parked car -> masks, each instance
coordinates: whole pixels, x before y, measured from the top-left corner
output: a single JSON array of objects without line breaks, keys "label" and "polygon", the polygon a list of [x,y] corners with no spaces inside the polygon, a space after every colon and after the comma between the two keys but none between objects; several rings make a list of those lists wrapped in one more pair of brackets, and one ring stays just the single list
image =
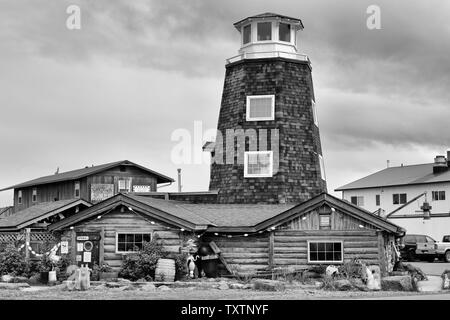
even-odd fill
[{"label": "parked car", "polygon": [[422,260],[433,262],[437,256],[436,250],[437,246],[436,241],[432,238],[426,235],[412,234],[407,234],[401,239],[400,244],[400,251],[402,259],[409,261]]},{"label": "parked car", "polygon": [[442,242],[437,242],[436,245],[437,245],[436,252],[438,258],[445,261],[446,262],[450,262],[450,235],[445,235],[442,240]]}]

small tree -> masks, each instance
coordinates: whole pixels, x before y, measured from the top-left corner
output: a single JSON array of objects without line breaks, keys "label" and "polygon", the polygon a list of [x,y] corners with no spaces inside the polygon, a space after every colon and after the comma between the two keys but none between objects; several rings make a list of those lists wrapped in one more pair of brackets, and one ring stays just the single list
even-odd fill
[{"label": "small tree", "polygon": [[9,274],[15,276],[20,276],[26,274],[28,270],[28,265],[26,261],[24,256],[20,253],[14,245],[7,245],[4,250],[0,252],[0,275]]}]

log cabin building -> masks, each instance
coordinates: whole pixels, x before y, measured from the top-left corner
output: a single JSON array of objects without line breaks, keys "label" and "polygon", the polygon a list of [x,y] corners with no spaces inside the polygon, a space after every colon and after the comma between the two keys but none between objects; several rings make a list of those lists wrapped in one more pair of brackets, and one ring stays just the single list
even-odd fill
[{"label": "log cabin building", "polygon": [[[297,33],[304,28],[301,20],[271,13],[267,13],[243,19],[234,25],[241,34],[241,47],[237,56],[227,60],[222,101],[219,114],[218,129],[225,136],[226,131],[232,130],[234,134],[231,139],[221,139],[205,144],[204,151],[210,152],[212,157],[210,187],[207,192],[163,193],[155,192],[158,183],[172,183],[172,179],[127,161],[84,169],[62,176],[46,177],[15,186],[14,207],[23,209],[41,201],[64,201],[75,196],[88,203],[75,214],[54,214],[50,224],[45,227],[67,249],[61,254],[68,254],[75,263],[107,263],[116,270],[120,269],[124,256],[140,249],[143,242],[157,235],[163,243],[167,252],[174,254],[180,253],[186,242],[193,237],[206,244],[214,243],[221,253],[221,273],[236,271],[253,273],[278,268],[304,268],[327,264],[340,264],[355,258],[380,267],[383,273],[391,271],[393,266],[395,240],[404,234],[405,230],[388,221],[350,203],[327,194],[325,174],[311,73],[311,62],[307,56],[297,52]],[[245,130],[255,132],[256,145],[251,145]],[[232,163],[221,161],[232,150]],[[126,175],[130,182],[121,182]]]}]

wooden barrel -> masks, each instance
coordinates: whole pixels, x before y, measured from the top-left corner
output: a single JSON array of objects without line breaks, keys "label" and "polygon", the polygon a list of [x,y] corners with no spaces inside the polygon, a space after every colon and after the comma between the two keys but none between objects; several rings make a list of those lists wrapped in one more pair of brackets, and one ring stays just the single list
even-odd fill
[{"label": "wooden barrel", "polygon": [[172,259],[159,259],[155,270],[155,281],[162,281],[173,282],[175,277],[175,261]]}]

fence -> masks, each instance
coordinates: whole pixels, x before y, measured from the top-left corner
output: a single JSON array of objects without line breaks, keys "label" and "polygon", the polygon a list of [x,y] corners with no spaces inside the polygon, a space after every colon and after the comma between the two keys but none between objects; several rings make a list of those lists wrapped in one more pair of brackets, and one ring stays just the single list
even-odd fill
[{"label": "fence", "polygon": [[0,250],[10,244],[15,246],[18,248],[22,248],[21,251],[25,256],[27,258],[38,258],[32,253],[43,253],[43,251],[47,250],[49,246],[53,246],[58,243],[58,239],[52,234],[48,232],[42,231],[33,231],[27,228],[20,232],[0,232]]}]

